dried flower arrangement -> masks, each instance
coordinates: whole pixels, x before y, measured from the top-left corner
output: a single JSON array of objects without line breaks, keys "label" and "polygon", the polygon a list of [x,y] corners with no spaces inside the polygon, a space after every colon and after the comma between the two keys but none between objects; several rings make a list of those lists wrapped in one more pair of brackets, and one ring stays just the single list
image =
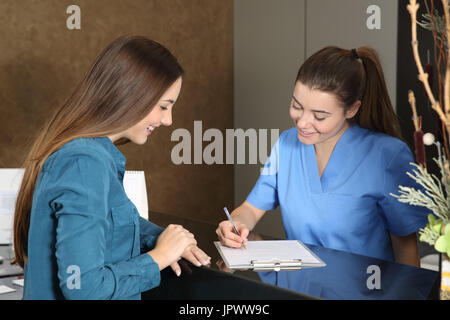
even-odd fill
[{"label": "dried flower arrangement", "polygon": [[[414,136],[416,163],[411,164],[417,169],[406,174],[418,183],[424,189],[420,190],[399,185],[399,195],[390,194],[402,202],[417,206],[422,206],[427,208],[433,213],[428,215],[428,224],[419,231],[420,240],[434,246],[436,250],[442,254],[441,277],[441,299],[450,299],[450,216],[450,199],[449,194],[450,188],[449,149],[447,138],[450,134],[450,64],[446,65],[450,58],[450,51],[448,39],[450,39],[450,14],[448,0],[441,0],[444,15],[440,16],[434,6],[434,0],[430,0],[430,5],[424,0],[428,13],[423,15],[424,21],[417,22],[417,13],[419,6],[416,0],[410,0],[407,6],[411,19],[412,48],[415,62],[419,73],[418,78],[423,84],[431,107],[438,115],[443,129],[443,150],[440,142],[436,142],[432,134],[423,134],[421,124],[421,117],[417,116],[414,93],[409,91],[409,102],[411,106],[415,131]],[[435,57],[438,79],[439,97],[435,98],[431,87],[432,65],[427,65],[424,69],[419,54],[419,44],[417,38],[417,24],[426,29],[432,31],[435,48],[438,53]],[[438,159],[433,159],[437,164],[440,171],[441,179],[428,172],[426,166],[425,145],[434,145],[438,146]],[[445,65],[445,76],[441,75],[441,64]]]}]

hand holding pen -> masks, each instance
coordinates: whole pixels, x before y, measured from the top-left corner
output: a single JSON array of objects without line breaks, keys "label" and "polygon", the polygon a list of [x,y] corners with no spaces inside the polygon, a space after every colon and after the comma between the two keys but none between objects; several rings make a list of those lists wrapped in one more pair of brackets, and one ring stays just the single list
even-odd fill
[{"label": "hand holding pen", "polygon": [[231,216],[228,212],[227,208],[223,208],[228,219],[220,223],[218,228],[216,229],[216,233],[222,245],[235,248],[242,248],[240,247],[246,248],[246,244],[249,233],[249,229],[245,224],[241,223],[236,219],[233,220]]}]

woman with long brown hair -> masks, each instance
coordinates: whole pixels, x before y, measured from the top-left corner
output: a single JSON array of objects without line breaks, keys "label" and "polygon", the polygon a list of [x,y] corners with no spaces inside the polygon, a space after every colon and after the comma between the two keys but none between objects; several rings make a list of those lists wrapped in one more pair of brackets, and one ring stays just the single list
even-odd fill
[{"label": "woman with long brown hair", "polygon": [[181,269],[177,262],[182,256],[196,265],[209,264],[209,257],[197,247],[195,237],[180,225],[171,225],[164,229],[140,217],[136,208],[126,195],[123,186],[126,159],[116,146],[128,142],[144,145],[151,132],[161,125],[168,126],[172,123],[172,108],[181,90],[183,70],[173,55],[159,43],[140,36],[123,36],[110,44],[98,57],[87,74],[70,97],[48,122],[36,140],[25,161],[25,172],[16,203],[14,222],[14,242],[15,258],[13,262],[24,268],[24,299],[140,299],[140,293],[160,285],[160,271],[170,265],[179,276]]},{"label": "woman with long brown hair", "polygon": [[241,236],[235,235],[229,221],[222,221],[216,231],[222,244],[233,247],[241,247],[249,233],[267,210],[272,210],[280,206],[287,239],[296,239],[308,243],[392,261],[419,266],[419,259],[415,232],[426,224],[427,212],[422,208],[398,202],[390,193],[397,193],[398,185],[419,187],[405,174],[412,169],[413,156],[408,147],[401,139],[400,127],[389,98],[381,66],[375,50],[367,47],[349,50],[333,47],[327,47],[310,56],[301,67],[298,73],[290,106],[290,116],[296,126],[283,132],[275,146],[258,181],[244,203],[232,212],[232,216],[237,225]]}]

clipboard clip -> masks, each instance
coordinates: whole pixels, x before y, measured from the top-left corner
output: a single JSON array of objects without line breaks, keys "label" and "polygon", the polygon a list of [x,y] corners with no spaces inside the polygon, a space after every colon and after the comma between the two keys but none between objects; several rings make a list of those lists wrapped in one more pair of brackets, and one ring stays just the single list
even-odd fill
[{"label": "clipboard clip", "polygon": [[279,260],[276,259],[272,260],[251,260],[251,264],[253,271],[272,271],[293,270],[300,270],[302,266],[302,260],[300,259],[284,260]]}]

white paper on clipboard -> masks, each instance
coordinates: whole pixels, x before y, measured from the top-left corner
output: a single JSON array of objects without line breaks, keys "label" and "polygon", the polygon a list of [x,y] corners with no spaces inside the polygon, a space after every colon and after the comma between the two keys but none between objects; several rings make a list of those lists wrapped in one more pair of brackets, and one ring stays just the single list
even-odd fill
[{"label": "white paper on clipboard", "polygon": [[322,267],[327,265],[324,262],[305,246],[301,241],[295,240],[264,240],[262,241],[249,241],[245,244],[247,248],[231,248],[221,245],[218,241],[214,242],[219,252],[227,267],[231,269],[254,269],[254,262],[263,261],[279,261],[277,262],[300,260],[301,262],[301,268]]}]

